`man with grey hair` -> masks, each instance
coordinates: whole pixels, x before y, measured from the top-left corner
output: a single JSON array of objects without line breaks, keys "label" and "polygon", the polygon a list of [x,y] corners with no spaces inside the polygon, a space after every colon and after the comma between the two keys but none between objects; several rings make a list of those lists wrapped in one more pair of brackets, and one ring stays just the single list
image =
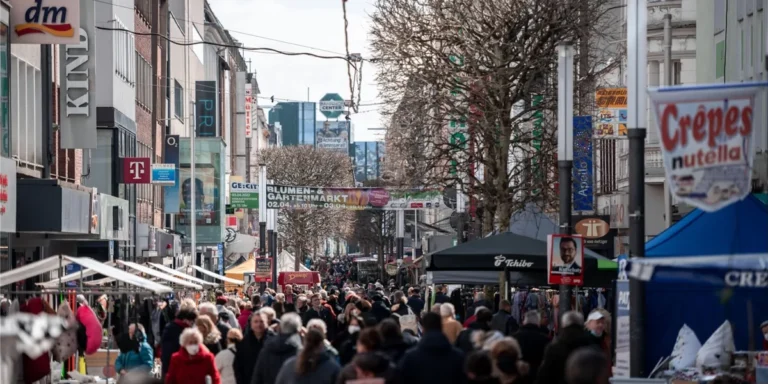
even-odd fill
[{"label": "man with grey hair", "polygon": [[275,383],[280,369],[287,360],[295,356],[302,346],[302,341],[299,333],[302,328],[302,319],[297,313],[291,312],[283,315],[280,320],[280,334],[268,341],[259,355],[250,384],[256,384]]},{"label": "man with grey hair", "polygon": [[222,321],[217,306],[210,302],[206,302],[200,304],[198,308],[199,315],[208,317],[216,326],[220,333],[220,334],[225,336],[231,328],[227,323]]},{"label": "man with grey hair", "polygon": [[576,311],[570,311],[562,314],[560,325],[559,334],[555,340],[546,348],[537,379],[536,384],[564,383],[565,373],[565,366],[568,359],[573,352],[582,347],[597,346],[596,339],[586,332],[584,328],[584,315]]},{"label": "man with grey hair", "polygon": [[528,310],[523,317],[523,324],[518,331],[512,334],[512,337],[516,339],[519,343],[522,355],[522,359],[529,364],[531,372],[537,372],[541,364],[545,350],[550,341],[545,330],[540,326],[541,322],[541,314],[536,310]]}]

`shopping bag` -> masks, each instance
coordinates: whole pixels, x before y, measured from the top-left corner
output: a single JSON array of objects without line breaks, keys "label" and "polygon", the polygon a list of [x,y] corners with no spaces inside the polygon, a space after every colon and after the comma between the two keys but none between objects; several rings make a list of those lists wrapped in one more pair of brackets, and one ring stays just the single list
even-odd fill
[{"label": "shopping bag", "polygon": [[413,330],[414,334],[418,334],[418,320],[416,316],[408,306],[408,314],[399,316],[399,321],[402,332],[407,329]]},{"label": "shopping bag", "polygon": [[697,355],[702,346],[702,345],[692,329],[684,324],[679,332],[671,355],[671,359],[669,365],[671,369],[678,371],[693,367],[695,365]]},{"label": "shopping bag", "polygon": [[731,355],[735,350],[732,328],[730,322],[726,320],[709,338],[704,344],[699,351],[696,358],[696,368],[716,368],[720,369],[729,367],[730,363]]}]

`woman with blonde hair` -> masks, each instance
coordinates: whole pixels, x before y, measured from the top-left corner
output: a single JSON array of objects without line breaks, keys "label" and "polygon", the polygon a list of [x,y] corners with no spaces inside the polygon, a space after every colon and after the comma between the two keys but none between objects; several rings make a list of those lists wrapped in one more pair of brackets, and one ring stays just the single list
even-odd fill
[{"label": "woman with blonde hair", "polygon": [[203,337],[203,343],[209,351],[215,355],[219,353],[223,348],[221,341],[222,341],[221,333],[209,317],[205,316],[200,316],[194,321],[197,328],[201,333]]},{"label": "woman with blonde hair", "polygon": [[221,380],[222,384],[236,384],[236,377],[234,369],[234,362],[237,351],[236,346],[243,338],[243,334],[239,329],[233,328],[228,331],[227,336],[228,347],[217,354],[215,358],[215,362],[221,376]]},{"label": "woman with blonde hair", "polygon": [[524,382],[529,372],[529,365],[521,360],[521,350],[518,343],[514,338],[506,337],[495,342],[490,349],[490,356],[493,362],[494,371],[502,384],[518,384]]}]

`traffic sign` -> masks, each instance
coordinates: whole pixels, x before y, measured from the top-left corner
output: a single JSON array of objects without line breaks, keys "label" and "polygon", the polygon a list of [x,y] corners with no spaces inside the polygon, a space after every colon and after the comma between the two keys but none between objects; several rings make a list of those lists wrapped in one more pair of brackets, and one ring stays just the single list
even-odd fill
[{"label": "traffic sign", "polygon": [[319,110],[326,118],[330,119],[334,119],[339,117],[344,111],[345,101],[339,94],[335,93],[328,93],[321,98],[319,102]]}]

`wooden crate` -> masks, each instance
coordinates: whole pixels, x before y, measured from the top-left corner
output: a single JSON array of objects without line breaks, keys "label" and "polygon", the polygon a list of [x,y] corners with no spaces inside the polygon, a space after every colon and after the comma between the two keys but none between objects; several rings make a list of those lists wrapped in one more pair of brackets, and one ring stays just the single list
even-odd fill
[{"label": "wooden crate", "polygon": [[[95,354],[85,357],[87,370],[88,375],[103,377],[105,376],[104,371],[104,367],[107,366],[107,349],[99,349]],[[119,354],[119,350],[115,349],[113,350],[109,350],[109,365],[114,367],[116,359]]]}]

